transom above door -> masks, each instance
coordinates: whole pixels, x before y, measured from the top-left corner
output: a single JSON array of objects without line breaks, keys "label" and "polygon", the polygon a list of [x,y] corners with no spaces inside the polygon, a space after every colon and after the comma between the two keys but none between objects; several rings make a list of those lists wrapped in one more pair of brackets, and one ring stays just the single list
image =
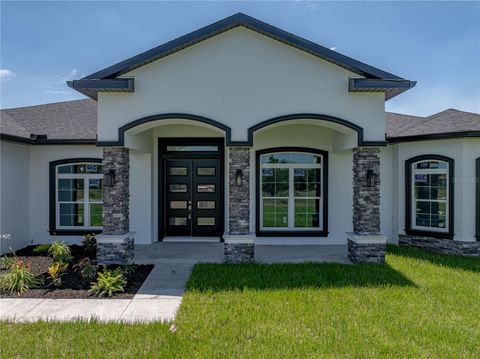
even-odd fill
[{"label": "transom above door", "polygon": [[167,236],[220,237],[223,233],[223,169],[222,164],[223,144],[216,139],[202,139],[203,141],[195,142],[186,140],[175,139],[174,143],[165,140],[159,148],[162,160],[163,184],[162,188],[163,200],[162,206],[163,234]]}]

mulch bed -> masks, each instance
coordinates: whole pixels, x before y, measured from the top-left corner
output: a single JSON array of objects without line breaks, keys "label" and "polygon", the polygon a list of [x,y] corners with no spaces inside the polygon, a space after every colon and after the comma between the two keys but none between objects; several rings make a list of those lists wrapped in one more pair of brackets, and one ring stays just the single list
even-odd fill
[{"label": "mulch bed", "polygon": [[[75,271],[71,266],[78,263],[81,259],[87,257],[94,260],[95,255],[84,250],[83,246],[73,245],[70,247],[73,260],[68,269],[62,278],[62,286],[57,288],[49,284],[48,276],[46,272],[48,267],[52,264],[53,260],[45,254],[37,254],[32,251],[37,246],[28,246],[16,252],[17,257],[29,264],[33,273],[37,276],[43,276],[45,284],[41,287],[32,289],[19,295],[15,294],[0,294],[0,298],[41,298],[64,299],[74,299],[97,298],[97,296],[89,291],[90,285],[83,282],[79,272]],[[153,265],[136,265],[133,273],[126,275],[127,283],[125,287],[125,291],[121,293],[116,293],[110,298],[117,299],[129,299],[133,298],[153,268]],[[119,266],[109,264],[108,269],[114,269]],[[4,271],[0,270],[0,274]]]}]

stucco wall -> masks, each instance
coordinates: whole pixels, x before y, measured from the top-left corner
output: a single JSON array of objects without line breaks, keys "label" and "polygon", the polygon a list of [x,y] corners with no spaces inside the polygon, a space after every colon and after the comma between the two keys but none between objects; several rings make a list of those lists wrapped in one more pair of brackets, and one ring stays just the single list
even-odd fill
[{"label": "stucco wall", "polygon": [[4,142],[0,142],[0,186],[1,190],[0,203],[0,236],[10,236],[8,240],[0,238],[0,255],[10,251],[10,247],[14,250],[22,248],[29,244],[30,240],[29,233],[29,164],[30,150],[29,146]]},{"label": "stucco wall", "polygon": [[236,28],[128,73],[124,77],[135,77],[135,93],[100,93],[98,109],[98,140],[117,140],[117,127],[146,116],[164,113],[180,112],[204,116],[223,123],[232,128],[232,140],[246,140],[248,127],[273,117],[295,113],[316,113],[339,117],[357,124],[365,129],[365,140],[384,141],[384,93],[348,93],[348,77],[358,77],[358,75],[301,51],[244,28]]},{"label": "stucco wall", "polygon": [[29,202],[30,218],[30,238],[33,244],[43,243],[47,243],[55,239],[63,240],[69,243],[79,243],[83,236],[50,236],[48,231],[49,221],[49,162],[56,160],[85,157],[102,159],[103,154],[102,149],[93,145],[69,146],[58,145],[52,146],[37,146],[31,147],[30,156],[30,175],[28,188],[30,192]]},{"label": "stucco wall", "polygon": [[405,161],[415,156],[429,154],[434,154],[446,156],[455,160],[454,215],[454,224],[455,240],[470,241],[474,241],[475,229],[475,159],[480,156],[480,139],[451,139],[449,140],[438,140],[432,141],[410,142],[393,145],[394,151],[398,153],[397,160],[398,161],[395,174],[396,179],[393,179],[399,184],[395,188],[397,202],[394,208],[394,215],[398,220],[398,224],[395,229],[396,234],[404,234],[405,224]]},{"label": "stucco wall", "polygon": [[333,152],[333,140],[336,132],[319,126],[305,125],[294,126],[286,125],[263,131],[254,136],[254,145],[252,151],[251,169],[252,173],[251,178],[251,231],[255,233],[255,182],[256,178],[255,157],[255,152],[262,149],[277,147],[304,147],[329,151],[328,186],[328,217],[329,233],[328,237],[299,238],[295,237],[258,237],[255,243],[310,244],[346,244],[346,232],[352,231],[352,199],[353,195],[352,182],[352,151]]}]

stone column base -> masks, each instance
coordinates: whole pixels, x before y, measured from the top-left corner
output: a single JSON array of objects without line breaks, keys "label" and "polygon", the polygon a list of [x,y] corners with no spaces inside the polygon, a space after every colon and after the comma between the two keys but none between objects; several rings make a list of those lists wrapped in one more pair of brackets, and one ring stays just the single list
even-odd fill
[{"label": "stone column base", "polygon": [[437,253],[446,254],[450,254],[464,256],[480,257],[480,242],[470,241],[459,241],[451,239],[437,238],[415,235],[407,235],[399,234],[399,245],[410,246]]},{"label": "stone column base", "polygon": [[225,235],[224,238],[224,259],[225,263],[237,263],[254,262],[254,236],[248,235]]},{"label": "stone column base", "polygon": [[122,264],[133,263],[134,257],[134,231],[119,235],[108,235],[104,234],[96,236],[97,242],[97,250],[96,254],[97,258],[97,264],[101,265]]},{"label": "stone column base", "polygon": [[352,263],[371,263],[382,264],[385,262],[386,246],[387,237],[378,235],[363,235],[352,233],[347,233],[348,245],[348,257]]}]

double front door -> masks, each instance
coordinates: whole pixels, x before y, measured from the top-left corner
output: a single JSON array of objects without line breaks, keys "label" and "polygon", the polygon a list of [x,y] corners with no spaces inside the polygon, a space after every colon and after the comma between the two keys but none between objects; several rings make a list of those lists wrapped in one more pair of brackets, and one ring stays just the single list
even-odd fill
[{"label": "double front door", "polygon": [[221,186],[220,159],[165,159],[165,217],[165,235],[170,236],[220,236],[222,203],[220,194]]}]

